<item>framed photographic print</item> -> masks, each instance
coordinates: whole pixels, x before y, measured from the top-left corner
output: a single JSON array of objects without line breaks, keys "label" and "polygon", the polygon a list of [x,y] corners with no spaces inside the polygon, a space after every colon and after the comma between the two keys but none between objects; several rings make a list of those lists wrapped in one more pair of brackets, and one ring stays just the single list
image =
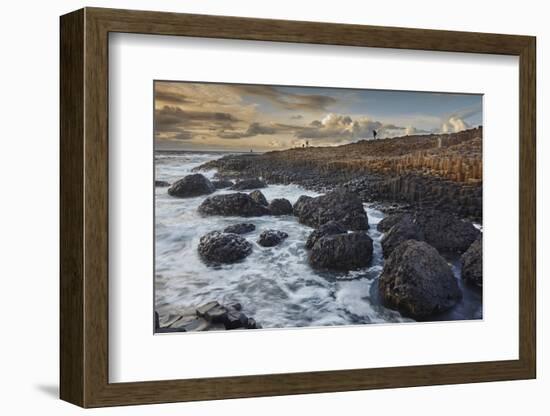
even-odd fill
[{"label": "framed photographic print", "polygon": [[522,379],[536,377],[535,286],[535,37],[89,8],[61,16],[61,398],[84,407],[91,407]]}]

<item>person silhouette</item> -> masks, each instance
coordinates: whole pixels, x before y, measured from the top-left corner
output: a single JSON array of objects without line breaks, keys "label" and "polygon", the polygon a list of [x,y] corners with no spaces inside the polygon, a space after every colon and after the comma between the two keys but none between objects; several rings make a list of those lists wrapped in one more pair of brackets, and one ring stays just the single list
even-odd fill
[{"label": "person silhouette", "polygon": [[377,131],[375,130],[373,130],[373,138],[376,139],[377,135]]}]

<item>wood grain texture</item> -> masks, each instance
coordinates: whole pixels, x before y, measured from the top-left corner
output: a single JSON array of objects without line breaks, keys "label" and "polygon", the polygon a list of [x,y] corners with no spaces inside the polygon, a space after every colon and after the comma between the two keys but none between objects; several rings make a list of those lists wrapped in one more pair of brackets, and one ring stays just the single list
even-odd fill
[{"label": "wood grain texture", "polygon": [[520,166],[519,195],[520,199],[519,213],[520,217],[519,226],[520,246],[519,261],[519,293],[520,317],[519,321],[520,353],[520,359],[528,370],[532,378],[536,378],[536,41],[534,37],[525,47],[520,54],[520,101],[519,105],[520,123],[519,133],[520,141],[519,146]]},{"label": "wood grain texture", "polygon": [[[536,373],[535,294],[535,43],[534,37],[304,22],[105,9],[87,8],[61,17],[61,306],[61,395],[63,399],[84,407],[90,407],[341,391],[534,378]],[[108,104],[108,32],[116,32],[286,42],[513,55],[520,56],[520,268],[519,273],[520,297],[519,360],[352,370],[128,383],[109,383],[108,376]]]},{"label": "wood grain texture", "polygon": [[84,302],[83,273],[84,236],[83,219],[84,214],[83,207],[84,186],[83,182],[84,162],[83,153],[84,111],[84,11],[78,11],[61,19],[60,54],[60,398],[79,405],[84,405],[83,379],[85,371],[83,359],[84,339],[84,323],[83,306]]}]

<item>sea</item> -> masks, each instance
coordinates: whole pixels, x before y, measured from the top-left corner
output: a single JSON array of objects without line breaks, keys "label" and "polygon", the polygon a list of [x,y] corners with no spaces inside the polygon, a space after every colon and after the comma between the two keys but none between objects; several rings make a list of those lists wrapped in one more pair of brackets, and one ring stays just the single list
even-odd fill
[{"label": "sea", "polygon": [[[173,314],[214,300],[222,304],[240,303],[246,316],[252,317],[265,328],[319,327],[323,326],[415,322],[381,304],[376,286],[384,264],[381,245],[382,234],[375,227],[385,215],[370,204],[364,204],[370,226],[368,233],[374,243],[373,259],[369,266],[352,272],[317,272],[308,265],[308,252],[304,245],[312,229],[299,223],[294,216],[268,216],[248,218],[239,217],[203,216],[196,209],[207,196],[188,198],[175,198],[168,195],[166,187],[155,187],[155,273],[154,277],[155,309],[160,315]],[[253,252],[241,262],[213,267],[205,264],[197,252],[200,237],[213,230],[221,230],[230,225],[243,222],[254,223],[256,231],[242,236],[253,244]],[[184,152],[156,151],[155,156],[155,179],[172,183],[193,172],[194,168],[208,161],[223,157],[223,152]],[[456,257],[447,259],[464,293],[464,299],[450,311],[432,318],[434,320],[466,320],[482,318],[481,293],[464,285],[460,277],[460,260]],[[320,195],[297,185],[271,185],[261,190],[267,199],[286,198],[293,204],[301,195],[316,196]],[[268,228],[286,232],[289,237],[276,247],[265,248],[255,243],[260,233]],[[200,172],[212,180],[216,170]],[[234,192],[225,189],[216,191],[213,195]]]}]

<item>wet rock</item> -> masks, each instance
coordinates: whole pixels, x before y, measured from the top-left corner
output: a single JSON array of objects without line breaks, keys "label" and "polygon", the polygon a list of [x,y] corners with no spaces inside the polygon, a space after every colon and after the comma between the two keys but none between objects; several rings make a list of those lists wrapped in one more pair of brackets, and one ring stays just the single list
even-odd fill
[{"label": "wet rock", "polygon": [[462,278],[469,283],[482,288],[482,239],[480,236],[468,249],[461,257],[462,269]]},{"label": "wet rock", "polygon": [[243,259],[252,253],[252,244],[242,237],[240,235],[228,233],[221,233],[218,231],[213,231],[201,237],[199,244],[198,249],[200,255],[206,262],[218,264],[221,263],[233,263]]},{"label": "wet rock", "polygon": [[195,308],[188,308],[161,316],[155,313],[155,317],[159,318],[159,326],[155,330],[156,333],[190,332],[197,331],[228,330],[231,329],[257,329],[262,327],[254,319],[247,316],[242,312],[242,306],[238,303],[225,306],[216,301],[212,301]]},{"label": "wet rock", "polygon": [[255,230],[256,228],[254,224],[248,223],[240,223],[238,224],[230,225],[223,230],[224,233],[228,233],[239,234],[239,235],[249,233]]},{"label": "wet rock", "polygon": [[188,197],[194,197],[209,194],[214,192],[215,188],[209,180],[201,174],[191,174],[193,175],[188,175],[172,184],[168,190],[168,194],[175,197],[179,197],[183,198]]},{"label": "wet rock", "polygon": [[262,192],[258,190],[254,190],[256,191],[252,191],[249,195],[254,201],[263,206],[268,206],[268,202],[266,198]]},{"label": "wet rock", "polygon": [[267,184],[262,180],[258,178],[252,178],[250,179],[246,179],[240,180],[235,184],[231,187],[231,189],[236,190],[243,190],[256,189],[263,188],[267,187]]},{"label": "wet rock", "polygon": [[316,228],[332,220],[338,221],[342,226],[348,230],[364,230],[368,229],[368,219],[362,203],[358,196],[344,189],[337,189],[326,194],[315,198],[301,197],[296,203],[294,207],[294,213],[297,215],[300,222],[311,227]]},{"label": "wet rock", "polygon": [[215,308],[217,308],[221,306],[218,301],[212,301],[198,307],[196,310],[196,315],[200,317],[204,317],[207,312]]},{"label": "wet rock", "polygon": [[229,307],[238,311],[241,311],[242,309],[242,305],[239,303],[236,303],[229,305]]},{"label": "wet rock", "polygon": [[254,319],[250,318],[240,311],[242,311],[242,306],[238,303],[228,306],[220,305],[217,301],[213,301],[201,306],[197,310],[197,316],[210,324],[214,324],[223,325],[223,328],[228,330],[237,329],[254,329],[261,328]]},{"label": "wet rock", "polygon": [[262,329],[262,326],[253,318],[249,318],[247,324],[246,329]]},{"label": "wet rock", "polygon": [[204,215],[238,216],[250,217],[268,215],[270,214],[269,210],[264,206],[253,200],[248,194],[242,193],[233,193],[231,194],[217,195],[206,198],[198,208],[199,212]]},{"label": "wet rock", "polygon": [[156,331],[159,327],[160,329],[160,319],[159,315],[157,311],[154,311],[154,328]]},{"label": "wet rock", "polygon": [[415,213],[415,221],[421,229],[424,235],[424,239],[426,242],[442,252],[455,252],[462,253],[466,251],[475,240],[479,237],[480,233],[470,222],[463,221],[451,214],[435,210],[422,210]]},{"label": "wet rock", "polygon": [[272,215],[291,215],[293,212],[293,208],[291,202],[284,198],[278,198],[274,199],[270,202],[268,207]]},{"label": "wet rock", "polygon": [[309,257],[309,261],[312,267],[319,269],[324,269],[345,271],[352,270],[367,266],[372,259],[373,247],[372,239],[365,232],[353,232],[353,233],[330,235],[325,236],[317,240],[312,249]]},{"label": "wet rock", "polygon": [[407,203],[418,209],[424,209],[429,208],[456,214],[462,217],[468,217],[480,221],[482,212],[482,188],[481,183],[462,183],[431,176],[413,173],[381,175],[373,175],[362,183],[357,183],[362,179],[357,179],[353,185],[356,190],[364,195],[365,199],[372,201],[385,201]]},{"label": "wet rock", "polygon": [[211,323],[205,319],[199,317],[189,320],[183,320],[178,322],[171,327],[172,328],[178,329],[184,332],[199,331],[203,331],[207,330],[211,327]]},{"label": "wet rock", "polygon": [[226,179],[217,179],[217,180],[210,181],[216,189],[222,189],[230,187],[234,185],[234,182],[230,180]]},{"label": "wet rock", "polygon": [[155,180],[155,187],[168,187],[171,185],[168,182],[159,180]]},{"label": "wet rock", "polygon": [[228,311],[224,306],[218,305],[208,310],[203,314],[203,318],[209,322],[214,324],[218,324],[226,322]]},{"label": "wet rock", "polygon": [[161,327],[157,329],[154,331],[157,333],[169,333],[186,332],[186,329],[182,327]]},{"label": "wet rock", "polygon": [[[198,169],[217,169],[220,174],[235,177],[247,178],[260,176],[271,183],[288,184],[297,184],[319,192],[339,186],[346,187],[361,197],[364,202],[384,202],[405,204],[415,209],[437,209],[479,222],[482,214],[482,181],[477,179],[481,172],[475,173],[481,166],[482,129],[471,129],[447,135],[424,135],[388,139],[384,142],[368,140],[332,148],[289,149],[285,151],[251,155],[243,154],[225,156],[217,160],[207,162]],[[453,155],[445,160],[432,156],[419,156],[418,151],[438,148],[441,139],[443,153]],[[358,167],[357,156],[365,163],[362,169]],[[415,155],[411,158],[400,157],[395,161],[394,156]],[[455,166],[460,161],[461,167]],[[419,167],[418,162],[425,165]]]},{"label": "wet rock", "polygon": [[244,314],[240,312],[236,311],[229,311],[225,317],[224,324],[225,328],[229,330],[233,329],[244,328],[247,326],[249,318]]},{"label": "wet rock", "polygon": [[260,235],[257,242],[262,246],[267,247],[271,247],[275,246],[279,244],[288,237],[288,234],[284,232],[276,230],[264,230]]},{"label": "wet rock", "polygon": [[169,313],[171,314],[159,315],[159,328],[168,327],[172,326],[173,324],[182,318],[182,315],[178,313]]},{"label": "wet rock", "polygon": [[377,226],[377,230],[384,233],[388,232],[391,228],[405,218],[412,219],[412,218],[411,214],[397,213],[395,214],[389,215],[381,220],[378,224]]},{"label": "wet rock", "polygon": [[302,216],[300,215],[305,215],[306,209],[310,201],[313,200],[313,197],[303,195],[298,198],[298,200],[294,203],[293,208],[293,214],[298,217]]},{"label": "wet rock", "polygon": [[179,313],[172,313],[161,315],[155,311],[155,333],[165,333],[182,332],[186,332],[185,328],[181,327],[185,319],[189,319],[187,316],[183,316]]},{"label": "wet rock", "polygon": [[399,222],[392,226],[384,235],[381,241],[384,257],[389,257],[393,251],[398,245],[407,240],[416,240],[420,241],[424,240],[424,235],[420,227],[415,222],[411,216],[402,216]]},{"label": "wet rock", "polygon": [[307,249],[311,249],[319,239],[325,236],[329,235],[342,234],[347,233],[346,229],[339,224],[338,222],[334,221],[330,221],[320,226],[310,234],[306,242],[305,246]]},{"label": "wet rock", "polygon": [[424,242],[412,240],[408,240],[396,247],[385,263],[383,271],[379,279],[378,286],[380,295],[387,306],[398,310],[405,315],[419,320],[427,318],[431,315],[450,309],[462,298],[462,294],[450,267],[435,248]]}]

